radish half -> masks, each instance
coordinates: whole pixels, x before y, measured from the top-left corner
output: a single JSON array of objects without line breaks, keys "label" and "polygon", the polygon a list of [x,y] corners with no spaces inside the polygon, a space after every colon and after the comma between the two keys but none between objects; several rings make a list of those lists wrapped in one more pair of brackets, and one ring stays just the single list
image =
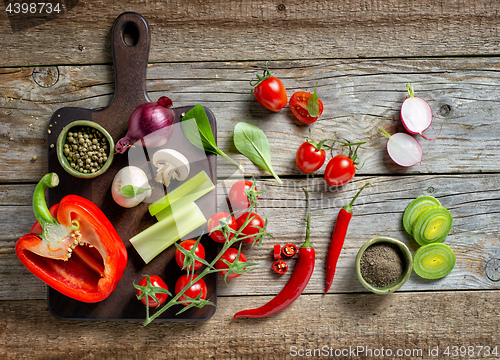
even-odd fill
[{"label": "radish half", "polygon": [[386,145],[387,151],[392,160],[397,164],[404,167],[409,167],[421,162],[423,154],[422,147],[416,139],[410,135],[405,133],[396,133],[391,135],[385,130],[381,128],[380,133],[389,139],[388,140]]},{"label": "radish half", "polygon": [[432,109],[426,101],[421,98],[414,96],[414,90],[412,84],[406,84],[408,92],[408,96],[402,104],[400,114],[402,123],[407,131],[412,134],[418,134],[428,140],[432,140],[434,139],[429,139],[422,134],[432,123],[433,117]]}]

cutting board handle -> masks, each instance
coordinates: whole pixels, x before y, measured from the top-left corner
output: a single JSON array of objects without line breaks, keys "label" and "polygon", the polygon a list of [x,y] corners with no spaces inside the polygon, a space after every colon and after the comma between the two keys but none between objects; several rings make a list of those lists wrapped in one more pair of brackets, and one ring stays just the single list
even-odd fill
[{"label": "cutting board handle", "polygon": [[117,107],[124,110],[128,108],[134,108],[141,104],[149,100],[146,90],[146,73],[150,43],[150,30],[147,22],[141,15],[131,12],[126,12],[117,17],[113,25],[111,42],[113,58],[115,82],[115,90],[113,99],[110,104],[109,108]]}]

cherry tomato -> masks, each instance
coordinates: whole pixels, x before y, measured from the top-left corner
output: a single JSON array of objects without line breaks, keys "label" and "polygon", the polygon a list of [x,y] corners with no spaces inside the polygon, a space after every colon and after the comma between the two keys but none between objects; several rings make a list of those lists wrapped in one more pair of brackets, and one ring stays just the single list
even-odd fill
[{"label": "cherry tomato", "polygon": [[[175,259],[177,263],[182,269],[187,269],[184,266],[185,255],[178,249],[176,247],[175,255]],[[196,240],[190,239],[181,242],[179,245],[188,251],[192,249],[196,243]],[[205,250],[202,244],[199,242],[195,250],[195,255],[201,259],[205,260]],[[198,269],[202,266],[201,262],[196,260],[194,263],[194,269],[192,264],[188,266],[190,271]]]},{"label": "cherry tomato", "polygon": [[[265,227],[265,223],[259,215],[255,213],[250,213],[246,212],[239,216],[237,220],[236,219],[237,224],[237,228],[241,231],[241,236],[245,236],[252,235],[259,233],[259,231]],[[247,243],[252,244],[256,241],[256,237],[252,236],[241,240]],[[253,217],[249,224],[245,228],[241,229],[249,217]]]},{"label": "cherry tomato", "polygon": [[341,154],[332,158],[328,163],[326,167],[324,176],[327,183],[332,186],[340,186],[348,182],[354,177],[356,169],[352,159],[345,155]]},{"label": "cherry tomato", "polygon": [[[160,305],[165,302],[169,295],[165,293],[157,293],[155,295],[159,302],[157,302],[150,296],[148,296],[148,304],[146,304],[146,297],[143,297],[141,300],[142,303],[151,307],[155,307]],[[152,285],[156,287],[160,287],[168,290],[168,288],[164,281],[158,276],[154,275],[150,275],[149,277]],[[137,284],[140,286],[147,286],[147,277],[145,277]],[[140,296],[143,292],[138,289],[136,290],[137,296]]]},{"label": "cherry tomato", "polygon": [[312,94],[308,92],[300,91],[295,93],[294,93],[290,99],[289,104],[291,110],[295,117],[299,120],[304,123],[308,123],[309,124],[315,122],[323,112],[323,105],[322,101],[318,98],[319,104],[319,111],[318,116],[312,118],[307,109],[307,102],[309,98]]},{"label": "cherry tomato", "polygon": [[[246,191],[251,189],[253,185],[252,181],[245,180],[241,180],[236,182],[232,185],[230,190],[228,196],[229,201],[233,209],[242,210],[249,208],[250,204],[248,196]],[[254,187],[253,191],[257,191],[257,187]]]},{"label": "cherry tomato", "polygon": [[313,172],[317,170],[324,164],[326,156],[324,149],[318,149],[312,144],[308,142],[304,142],[298,149],[296,155],[296,163],[299,169],[303,172],[308,174]]},{"label": "cherry tomato", "polygon": [[[226,240],[222,231],[218,230],[212,231],[215,227],[219,226],[219,220],[223,220],[229,218],[228,226],[235,231],[237,229],[237,225],[236,221],[234,217],[228,213],[224,212],[220,212],[213,215],[208,221],[207,225],[210,236],[213,240],[219,243],[224,243]],[[234,233],[229,233],[229,240],[234,236]]]},{"label": "cherry tomato", "polygon": [[[229,267],[226,263],[221,260],[225,260],[232,264],[235,260],[237,258],[238,250],[239,249],[233,248],[228,248],[221,257],[215,264],[216,269],[228,269]],[[247,260],[245,256],[241,251],[238,260],[241,262],[246,262]],[[241,275],[242,274],[235,273],[231,273],[226,277],[230,279],[235,278]],[[228,271],[222,271],[218,272],[223,276],[225,276]]]},{"label": "cherry tomato", "polygon": [[[178,300],[183,301],[187,300],[186,296],[192,299],[196,298],[201,292],[201,299],[206,299],[207,293],[207,286],[204,280],[200,279],[195,283],[180,296]],[[191,275],[183,274],[177,280],[175,286],[175,291],[176,295],[189,283],[191,279]],[[182,305],[188,306],[191,302],[183,302]]]},{"label": "cherry tomato", "polygon": [[286,105],[288,100],[286,90],[282,82],[278,79],[274,77],[269,77],[254,88],[254,95],[257,101],[263,106],[267,109],[276,112],[282,109]]}]

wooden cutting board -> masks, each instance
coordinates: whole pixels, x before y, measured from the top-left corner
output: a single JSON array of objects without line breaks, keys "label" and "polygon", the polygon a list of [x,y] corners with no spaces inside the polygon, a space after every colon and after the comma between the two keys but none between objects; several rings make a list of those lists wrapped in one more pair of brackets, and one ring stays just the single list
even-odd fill
[{"label": "wooden cutting board", "polygon": [[[146,92],[146,72],[150,40],[150,32],[146,20],[137,13],[124,13],[117,18],[112,29],[112,45],[115,80],[115,93],[111,102],[105,109],[62,108],[56,111],[51,118],[48,139],[48,172],[56,172],[60,178],[59,186],[48,191],[48,200],[49,206],[56,204],[67,194],[77,194],[94,202],[105,214],[116,228],[128,251],[128,263],[123,276],[116,289],[106,300],[93,304],[79,302],[65,296],[49,287],[48,292],[49,309],[54,316],[64,319],[121,320],[145,320],[145,306],[136,297],[133,282],[138,283],[144,274],[160,276],[168,285],[169,289],[173,294],[175,282],[182,272],[174,260],[175,247],[172,246],[146,265],[129,242],[130,238],[156,221],[148,214],[148,203],[142,203],[136,207],[129,209],[122,208],[113,201],[111,194],[111,184],[116,173],[125,166],[129,165],[129,158],[126,154],[116,154],[110,168],[102,175],[92,179],[82,179],[71,176],[60,165],[57,158],[55,145],[59,134],[64,126],[76,120],[91,120],[103,126],[110,134],[116,142],[126,134],[130,115],[137,106],[150,100]],[[215,311],[214,306],[206,306],[200,309],[193,308],[178,316],[174,315],[181,309],[183,305],[169,309],[157,320],[204,320],[212,316]],[[177,149],[190,160],[199,159],[200,150],[190,143],[184,136],[179,126],[175,126],[174,134],[163,148]],[[204,170],[216,185],[216,155],[206,153],[206,161],[193,161],[189,178]],[[216,211],[216,192],[214,190],[196,202],[207,219]],[[152,197],[153,201],[166,193],[162,185],[154,181],[154,166],[146,161],[142,167],[154,188]],[[204,278],[208,288],[208,299],[216,304],[216,288],[215,273]],[[215,257],[217,248],[208,237],[204,237],[201,242],[205,246],[208,262]],[[173,108],[175,115],[175,124],[179,123],[183,113],[187,112],[192,106]],[[216,139],[216,120],[211,111],[206,110]],[[174,180],[167,191],[179,185],[178,181]],[[148,153],[152,154],[155,149],[148,149]],[[206,225],[202,230],[206,233]]]}]

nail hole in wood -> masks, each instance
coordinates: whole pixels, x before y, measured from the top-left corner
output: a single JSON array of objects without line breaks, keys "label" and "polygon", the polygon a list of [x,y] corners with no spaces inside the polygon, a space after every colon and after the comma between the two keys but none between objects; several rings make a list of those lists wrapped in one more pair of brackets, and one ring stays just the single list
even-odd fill
[{"label": "nail hole in wood", "polygon": [[449,105],[445,104],[441,106],[439,110],[440,115],[445,116],[449,115],[451,111],[451,107]]},{"label": "nail hole in wood", "polygon": [[136,24],[131,22],[128,22],[123,25],[122,36],[124,43],[128,46],[132,47],[136,45],[137,45],[139,38],[139,30]]},{"label": "nail hole in wood", "polygon": [[277,7],[278,10],[280,11],[284,11],[286,9],[286,5],[284,4],[279,4]]}]

